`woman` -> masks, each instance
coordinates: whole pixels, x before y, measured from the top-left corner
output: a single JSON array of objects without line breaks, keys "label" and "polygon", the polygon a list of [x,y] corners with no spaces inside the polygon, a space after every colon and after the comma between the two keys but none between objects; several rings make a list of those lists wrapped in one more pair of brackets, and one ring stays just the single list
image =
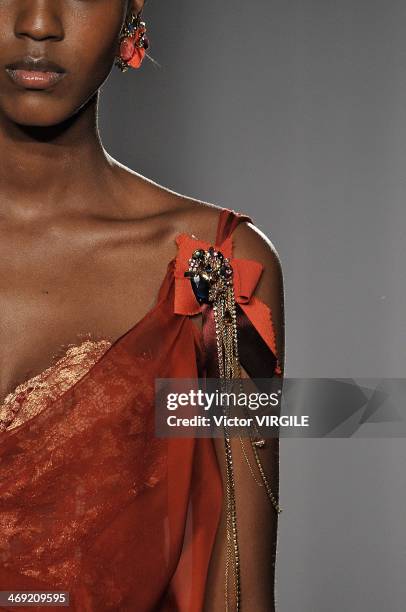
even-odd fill
[{"label": "woman", "polygon": [[[242,447],[231,441],[240,566],[228,556],[225,447],[220,439],[162,439],[154,435],[154,382],[156,378],[192,378],[210,371],[202,324],[203,309],[186,274],[194,249],[217,245],[231,261],[240,281],[234,292],[244,320],[268,358],[277,356],[268,375],[282,375],[284,342],[282,273],[276,250],[246,216],[176,194],[119,164],[104,151],[97,129],[97,94],[115,62],[121,69],[140,66],[147,46],[140,18],[143,0],[15,0],[0,3],[1,38],[0,111],[1,353],[0,466],[0,591],[69,592],[69,609],[77,611],[132,610],[137,612],[162,611],[272,610],[277,517],[278,447],[275,439],[259,450],[274,502],[264,492],[264,483],[249,474],[256,456],[243,457]],[[241,374],[248,376],[249,359]]]}]

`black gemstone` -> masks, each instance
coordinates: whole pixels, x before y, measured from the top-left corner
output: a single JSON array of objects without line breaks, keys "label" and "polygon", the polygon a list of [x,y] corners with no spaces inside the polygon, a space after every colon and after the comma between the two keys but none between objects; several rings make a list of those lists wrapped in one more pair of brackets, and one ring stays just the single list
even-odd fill
[{"label": "black gemstone", "polygon": [[193,291],[199,303],[209,303],[208,297],[209,295],[209,291],[210,285],[208,281],[200,276],[196,275],[191,278],[191,283]]}]

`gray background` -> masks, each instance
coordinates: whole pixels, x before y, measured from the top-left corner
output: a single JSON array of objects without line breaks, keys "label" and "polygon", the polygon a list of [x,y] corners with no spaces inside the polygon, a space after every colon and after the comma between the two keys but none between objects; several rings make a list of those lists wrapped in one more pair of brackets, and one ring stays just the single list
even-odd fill
[{"label": "gray background", "polygon": [[[153,2],[145,11],[152,45],[151,52],[162,68],[146,62],[141,71],[122,74],[115,70],[104,87],[99,119],[105,148],[123,163],[178,192],[249,213],[276,246],[283,264],[286,295],[286,375],[294,377],[403,377],[406,370],[405,265],[406,261],[404,196],[406,149],[406,3],[393,0],[278,0],[203,2],[180,0]],[[291,439],[281,442],[281,514],[278,571],[279,612],[400,612],[406,609],[405,441],[388,439],[312,440]]]}]

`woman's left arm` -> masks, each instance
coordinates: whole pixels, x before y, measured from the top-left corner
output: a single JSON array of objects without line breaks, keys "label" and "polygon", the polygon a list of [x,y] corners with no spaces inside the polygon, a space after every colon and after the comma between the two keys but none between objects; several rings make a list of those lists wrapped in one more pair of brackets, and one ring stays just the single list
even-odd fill
[{"label": "woman's left arm", "polygon": [[[264,488],[249,438],[243,438],[243,446],[238,438],[231,438],[233,461],[238,542],[240,561],[241,612],[273,612],[275,608],[275,568],[277,544],[278,515]],[[270,309],[270,324],[274,335],[278,362],[282,378],[284,369],[285,324],[284,319],[284,292],[282,270],[278,253],[270,240],[251,224],[243,223],[238,226],[233,234],[233,258],[254,260],[262,264],[263,271],[253,295]],[[235,610],[235,596],[233,588],[233,576],[232,559],[229,566],[228,609],[226,605],[225,569],[227,561],[226,530],[227,510],[224,498],[222,515],[209,570],[205,603],[205,612],[223,612],[227,609],[231,612]],[[279,438],[268,438],[265,446],[257,451],[270,488],[275,498],[279,499]],[[223,479],[223,488],[226,492],[226,477],[224,440],[220,438],[214,440]],[[248,377],[247,373],[242,368],[242,377]]]}]

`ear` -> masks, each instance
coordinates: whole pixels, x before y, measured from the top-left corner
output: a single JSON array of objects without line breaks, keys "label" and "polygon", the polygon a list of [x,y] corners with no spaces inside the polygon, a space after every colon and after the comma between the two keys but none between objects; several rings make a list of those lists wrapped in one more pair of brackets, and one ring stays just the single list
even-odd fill
[{"label": "ear", "polygon": [[145,2],[145,0],[130,0],[129,5],[129,10],[136,14],[137,14],[143,9]]}]

